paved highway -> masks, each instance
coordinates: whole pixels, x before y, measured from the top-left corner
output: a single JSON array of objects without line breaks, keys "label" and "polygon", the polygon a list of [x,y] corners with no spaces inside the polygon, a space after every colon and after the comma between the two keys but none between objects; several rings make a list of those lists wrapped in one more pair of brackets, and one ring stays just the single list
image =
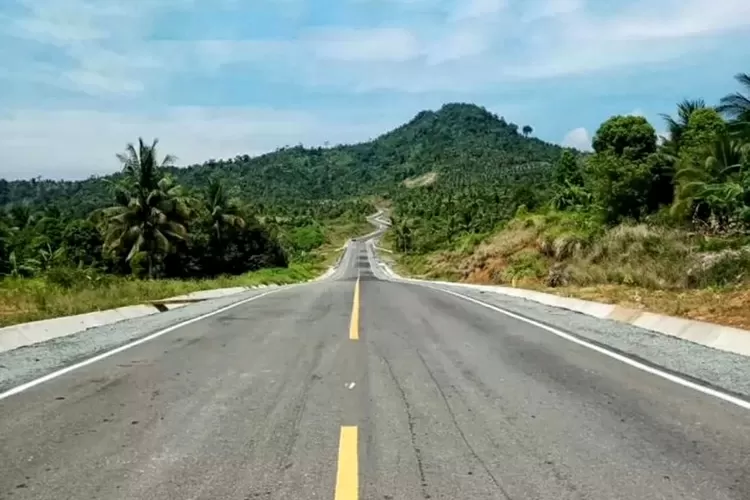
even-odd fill
[{"label": "paved highway", "polygon": [[377,278],[362,241],[351,244],[338,271],[328,280],[278,290],[34,386],[0,401],[0,499],[237,499],[333,499],[338,500],[491,499],[750,499],[750,419],[745,409],[637,369],[526,323],[441,291]]}]

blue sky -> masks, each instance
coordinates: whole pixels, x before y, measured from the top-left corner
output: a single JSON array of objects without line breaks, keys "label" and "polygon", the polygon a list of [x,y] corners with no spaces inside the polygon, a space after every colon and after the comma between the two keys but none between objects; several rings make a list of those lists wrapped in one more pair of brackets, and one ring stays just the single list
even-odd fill
[{"label": "blue sky", "polygon": [[118,169],[114,154],[139,136],[160,138],[162,147],[185,163],[246,153],[257,154],[292,144],[321,145],[367,140],[409,119],[420,110],[456,101],[478,103],[520,125],[531,124],[542,139],[585,148],[599,124],[613,114],[643,114],[661,131],[660,112],[672,112],[676,102],[686,97],[703,97],[710,103],[737,89],[732,75],[750,71],[750,1],[742,0],[5,0],[0,7],[0,178],[81,178]]}]

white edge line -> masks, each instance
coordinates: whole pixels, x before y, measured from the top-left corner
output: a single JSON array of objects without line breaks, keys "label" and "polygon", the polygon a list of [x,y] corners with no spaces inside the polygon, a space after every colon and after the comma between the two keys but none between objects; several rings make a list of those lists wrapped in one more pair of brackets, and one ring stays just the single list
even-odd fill
[{"label": "white edge line", "polygon": [[455,296],[542,329],[576,344],[590,349],[640,370],[682,386],[725,401],[746,410],[750,410],[750,401],[732,395],[691,381],[641,362],[624,355],[617,353],[552,327],[501,308],[453,291],[431,285],[430,283],[419,280],[407,279],[397,276],[386,264],[384,267],[391,276],[390,280],[411,283]]},{"label": "white edge line", "polygon": [[462,294],[445,289],[415,282],[416,284],[453,295],[513,318],[524,322],[554,334],[567,340],[617,360],[630,366],[675,383],[733,404],[746,410],[750,410],[750,402],[726,393],[696,383],[637,361],[631,358],[612,351],[536,321]]},{"label": "white edge line", "polygon": [[0,394],[0,400],[2,400],[59,377],[86,366],[97,362],[141,344],[148,342],[161,336],[180,328],[188,325],[216,315],[231,309],[258,299],[281,290],[277,289],[248,298],[213,311],[179,323],[106,352],[100,354],[64,368],[25,383]]}]

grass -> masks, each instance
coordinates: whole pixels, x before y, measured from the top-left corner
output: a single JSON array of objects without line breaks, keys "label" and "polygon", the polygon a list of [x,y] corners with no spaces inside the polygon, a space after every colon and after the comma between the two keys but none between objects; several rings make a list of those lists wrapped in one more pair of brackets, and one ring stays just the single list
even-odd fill
[{"label": "grass", "polygon": [[587,213],[553,212],[521,215],[506,224],[504,228],[477,245],[468,245],[423,255],[396,256],[397,269],[407,274],[428,278],[529,288],[556,294],[609,303],[666,314],[750,329],[750,242],[747,237],[726,237],[701,235],[655,225],[625,224],[608,229],[599,221]]},{"label": "grass", "polygon": [[5,278],[0,281],[0,327],[26,322],[120,307],[158,300],[203,290],[271,284],[291,284],[309,280],[321,274],[336,260],[348,238],[369,233],[373,229],[364,219],[360,221],[331,221],[325,228],[326,242],[287,268],[275,268],[263,269],[237,276],[226,276],[213,279],[180,280],[174,279],[145,280],[109,275],[98,275],[82,271],[73,271],[73,279],[55,280],[47,277],[25,278]]},{"label": "grass", "polygon": [[269,284],[289,284],[312,279],[324,268],[318,264],[292,264],[289,268],[265,269],[237,276],[198,280],[140,280],[126,277],[104,276],[97,280],[84,280],[72,287],[61,286],[43,277],[33,278],[6,278],[0,282],[0,327],[31,321],[85,313],[147,302],[203,290]]}]

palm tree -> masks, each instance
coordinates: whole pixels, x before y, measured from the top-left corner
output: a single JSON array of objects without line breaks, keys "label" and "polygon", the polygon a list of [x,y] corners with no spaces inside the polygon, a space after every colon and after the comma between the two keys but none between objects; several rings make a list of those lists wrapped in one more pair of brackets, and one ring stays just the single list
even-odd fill
[{"label": "palm tree", "polygon": [[29,206],[25,204],[15,205],[11,207],[9,213],[11,221],[11,226],[19,231],[31,226],[35,221],[35,217]]},{"label": "palm tree", "polygon": [[131,144],[127,145],[125,153],[116,155],[123,164],[124,180],[121,184],[115,186],[116,205],[103,210],[101,214],[105,228],[105,246],[111,250],[127,252],[126,261],[130,263],[136,255],[142,254],[147,262],[149,278],[154,276],[154,265],[173,248],[173,243],[187,237],[185,222],[190,214],[188,202],[181,189],[170,177],[162,177],[162,168],[173,163],[174,157],[167,155],[161,163],[157,162],[156,139],[150,147],[140,139],[138,150]]},{"label": "palm tree", "polygon": [[206,206],[210,215],[211,221],[212,233],[216,237],[216,241],[220,241],[224,233],[226,228],[232,227],[237,228],[243,228],[247,225],[241,214],[241,210],[236,200],[229,199],[221,181],[214,179],[209,185],[206,195]]},{"label": "palm tree", "polygon": [[706,108],[706,102],[702,99],[697,99],[693,100],[685,99],[677,105],[677,119],[667,114],[659,115],[666,121],[669,136],[666,140],[666,145],[671,145],[675,154],[679,148],[682,137],[687,128],[691,116],[695,111]]},{"label": "palm tree", "polygon": [[750,74],[746,73],[740,73],[734,77],[746,91],[746,94],[738,92],[733,93],[721,98],[720,105],[717,109],[732,119],[731,130],[746,140],[750,140]]},{"label": "palm tree", "polygon": [[745,89],[748,93],[748,96],[738,92],[726,96],[721,99],[720,105],[717,109],[731,118],[740,121],[750,121],[750,74],[746,73],[740,73],[734,77]]},{"label": "palm tree", "polygon": [[694,220],[701,213],[717,221],[721,229],[726,228],[730,220],[742,212],[750,193],[750,185],[747,173],[742,170],[748,159],[748,146],[724,134],[715,140],[707,154],[704,165],[698,166],[685,161],[675,174],[675,180],[678,184],[675,202],[672,208],[674,213],[683,213],[692,209]]}]

